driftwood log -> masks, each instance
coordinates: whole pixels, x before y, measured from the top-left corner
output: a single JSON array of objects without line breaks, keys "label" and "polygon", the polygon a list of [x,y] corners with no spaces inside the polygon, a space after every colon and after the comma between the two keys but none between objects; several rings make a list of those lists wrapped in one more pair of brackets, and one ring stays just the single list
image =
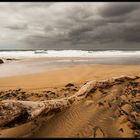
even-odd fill
[{"label": "driftwood log", "polygon": [[88,82],[80,88],[80,90],[73,95],[69,97],[66,97],[61,99],[57,99],[42,101],[27,101],[9,100],[4,100],[0,102],[0,127],[3,127],[12,122],[17,118],[20,116],[24,115],[26,111],[26,117],[24,116],[24,122],[27,122],[33,120],[38,117],[52,110],[56,109],[60,109],[60,110],[68,107],[76,101],[82,100],[84,98],[89,94],[91,90],[95,90],[98,88],[103,88],[110,87],[116,84],[120,84],[126,81],[130,80],[134,80],[140,78],[140,77],[136,76],[123,76],[119,77],[114,77],[110,79],[106,80],[96,81],[90,81]]}]

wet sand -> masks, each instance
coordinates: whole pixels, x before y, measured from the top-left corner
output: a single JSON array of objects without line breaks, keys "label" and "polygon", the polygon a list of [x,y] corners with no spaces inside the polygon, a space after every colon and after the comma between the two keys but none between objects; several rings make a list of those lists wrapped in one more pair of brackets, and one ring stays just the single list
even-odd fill
[{"label": "wet sand", "polygon": [[[127,81],[121,84],[117,84],[111,87],[107,88],[98,88],[94,91],[91,91],[86,98],[81,101],[74,103],[70,107],[65,109],[61,111],[50,112],[50,114],[42,117],[40,119],[19,125],[15,126],[8,126],[0,130],[0,137],[93,137],[104,137],[108,138],[117,137],[140,137],[139,125],[140,117],[139,111],[140,91],[140,79],[137,80]],[[48,100],[61,98],[68,97],[73,95],[88,81],[93,80],[97,80],[97,81],[113,77],[117,77],[123,75],[135,75],[140,76],[140,65],[115,65],[86,64],[82,65],[78,65],[59,69],[54,69],[50,71],[43,72],[30,74],[7,77],[0,78],[0,100],[12,99],[16,100],[35,101]]]},{"label": "wet sand", "polygon": [[94,79],[98,80],[99,79],[103,79],[115,76],[126,75],[139,75],[140,73],[140,65],[94,65],[90,65],[84,64],[86,65],[81,65],[70,67],[61,68],[57,69],[53,69],[49,71],[38,73],[22,75],[21,76],[17,75],[18,76],[4,77],[0,78],[0,88],[1,90],[6,89],[12,89],[21,88],[31,90],[35,90],[52,87],[60,87],[66,84],[71,82],[76,84],[80,84],[90,80],[94,80]]},{"label": "wet sand", "polygon": [[84,64],[90,65],[94,64],[95,65],[99,64],[102,65],[121,65],[119,66],[126,65],[140,65],[140,58],[139,56],[133,57],[129,57],[125,56],[127,57],[102,57],[92,58],[70,57],[55,57],[39,58],[35,58],[17,59],[9,61],[6,60],[5,63],[1,64],[0,67],[0,77],[6,77],[20,75],[30,74],[34,73],[45,72],[54,69],[59,69],[67,67],[71,67],[79,65],[86,65]]}]

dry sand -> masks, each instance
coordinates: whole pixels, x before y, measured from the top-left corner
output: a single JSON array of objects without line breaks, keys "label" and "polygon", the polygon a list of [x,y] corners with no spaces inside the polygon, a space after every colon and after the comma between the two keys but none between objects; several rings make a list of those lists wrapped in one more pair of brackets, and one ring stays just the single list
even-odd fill
[{"label": "dry sand", "polygon": [[69,68],[64,68],[56,70],[53,70],[45,72],[27,75],[17,76],[10,77],[4,78],[0,78],[0,90],[7,89],[14,89],[18,88],[29,89],[41,89],[51,87],[59,87],[63,86],[68,83],[80,84],[90,80],[98,79],[97,80],[101,79],[105,79],[113,76],[128,75],[139,75],[140,73],[140,65],[78,65],[80,66],[76,66]]},{"label": "dry sand", "polygon": [[[45,116],[35,121],[12,127],[2,128],[0,131],[0,137],[108,137],[140,137],[140,80],[138,79],[130,83],[129,81],[119,85],[115,85],[110,88],[100,89],[100,88],[93,92],[83,100],[73,104],[72,106],[64,110],[57,112],[52,112],[50,119]],[[92,80],[98,80],[125,75],[135,75],[140,76],[140,65],[81,65],[70,68],[66,68],[39,73],[27,75],[17,76],[4,78],[0,78],[0,99],[2,100],[6,99],[25,100],[45,100],[52,99],[61,98],[73,95],[85,82]],[[66,85],[71,82],[74,85]],[[15,91],[20,88],[22,90]]]}]

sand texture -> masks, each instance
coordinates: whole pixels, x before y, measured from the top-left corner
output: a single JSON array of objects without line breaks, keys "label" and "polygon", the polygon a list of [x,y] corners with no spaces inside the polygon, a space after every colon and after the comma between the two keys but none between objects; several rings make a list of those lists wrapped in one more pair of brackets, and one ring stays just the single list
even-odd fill
[{"label": "sand texture", "polygon": [[114,76],[129,75],[139,75],[140,73],[140,65],[90,65],[84,64],[86,65],[80,65],[69,68],[64,68],[56,70],[50,70],[50,71],[33,74],[23,75],[0,78],[0,90],[15,89],[19,88],[31,90],[37,90],[54,87],[62,87],[68,83],[81,84],[87,81],[94,80],[110,78]]},{"label": "sand texture", "polygon": [[5,78],[0,78],[0,124],[1,125],[0,132],[0,137],[68,137],[74,137],[103,138],[104,138],[140,137],[140,76],[139,65],[135,66],[121,66],[113,65],[108,66],[102,65],[95,65],[93,66],[83,65],[75,67],[35,74],[21,76],[17,76]]}]

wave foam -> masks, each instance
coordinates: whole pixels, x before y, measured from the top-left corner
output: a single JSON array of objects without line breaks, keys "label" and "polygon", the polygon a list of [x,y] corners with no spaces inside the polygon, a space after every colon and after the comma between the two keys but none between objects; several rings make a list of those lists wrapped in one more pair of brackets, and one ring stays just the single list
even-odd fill
[{"label": "wave foam", "polygon": [[31,58],[48,57],[92,57],[90,58],[99,57],[125,57],[129,56],[127,57],[136,56],[140,56],[140,51],[117,51],[113,50],[112,52],[112,50],[104,51],[91,51],[75,50],[63,50],[59,51],[53,50],[46,50],[48,51],[42,50],[38,50],[34,51],[0,51],[0,57],[3,58]]}]

